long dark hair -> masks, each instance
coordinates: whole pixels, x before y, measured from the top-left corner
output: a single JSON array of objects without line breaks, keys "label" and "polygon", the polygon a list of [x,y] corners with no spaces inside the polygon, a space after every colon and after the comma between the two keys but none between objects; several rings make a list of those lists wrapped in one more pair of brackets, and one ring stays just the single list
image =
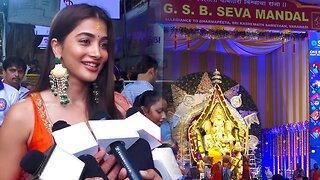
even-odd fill
[{"label": "long dark hair", "polygon": [[132,107],[128,109],[126,113],[126,117],[128,117],[136,113],[136,112],[140,112],[140,113],[144,114],[143,109],[142,111],[142,106],[146,108],[147,111],[150,111],[151,106],[153,105],[160,100],[163,99],[165,100],[159,92],[151,90],[147,90],[149,91],[146,91],[136,97]]},{"label": "long dark hair", "polygon": [[149,112],[152,105],[153,105],[162,99],[164,99],[160,93],[156,91],[149,90],[144,92],[141,95],[137,96],[133,104],[133,107],[145,107]]},{"label": "long dark hair", "polygon": [[44,62],[40,77],[37,86],[34,91],[40,91],[48,89],[50,87],[49,82],[49,76],[51,69],[53,69],[55,64],[54,59],[55,58],[50,41],[55,37],[59,43],[63,43],[67,36],[84,20],[90,18],[98,18],[104,22],[107,27],[108,41],[108,45],[107,49],[109,54],[108,61],[104,65],[95,82],[98,86],[99,98],[99,103],[95,103],[93,93],[93,86],[91,86],[88,93],[87,106],[89,117],[91,117],[96,113],[101,111],[106,112],[110,114],[112,118],[117,118],[119,113],[116,109],[114,101],[114,83],[113,78],[114,56],[114,33],[112,21],[108,14],[102,9],[96,6],[92,6],[87,4],[77,4],[65,8],[58,13],[53,20],[50,31],[48,43],[46,51],[46,59]]}]

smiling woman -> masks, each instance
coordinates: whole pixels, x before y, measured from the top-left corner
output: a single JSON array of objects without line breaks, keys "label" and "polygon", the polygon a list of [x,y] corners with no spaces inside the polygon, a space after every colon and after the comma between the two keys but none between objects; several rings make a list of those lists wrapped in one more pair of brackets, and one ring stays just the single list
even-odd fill
[{"label": "smiling woman", "polygon": [[[40,75],[39,84],[26,100],[20,102],[13,106],[9,111],[0,130],[0,169],[8,169],[5,171],[0,171],[0,179],[18,179],[22,174],[19,163],[23,156],[30,150],[38,150],[42,152],[46,151],[53,143],[51,131],[52,125],[59,120],[63,120],[72,125],[83,122],[87,123],[89,119],[99,112],[105,112],[115,119],[119,117],[119,113],[115,106],[114,97],[113,64],[113,48],[114,44],[113,37],[113,27],[111,19],[101,8],[84,4],[68,6],[57,14],[52,22],[46,54],[46,60]],[[108,176],[109,180],[117,178],[122,179],[126,178],[126,170],[121,168],[117,163],[114,155],[105,161],[102,161],[107,151],[102,149],[95,154],[96,160],[100,163],[103,170]],[[153,170],[149,170],[142,175],[144,178],[159,179],[159,175]]]}]

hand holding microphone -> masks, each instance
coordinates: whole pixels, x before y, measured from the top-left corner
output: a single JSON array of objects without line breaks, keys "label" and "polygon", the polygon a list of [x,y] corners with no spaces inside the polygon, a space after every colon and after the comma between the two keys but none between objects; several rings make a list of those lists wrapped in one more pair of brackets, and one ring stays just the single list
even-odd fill
[{"label": "hand holding microphone", "polygon": [[[64,150],[69,153],[79,157],[81,160],[85,159],[89,162],[85,162],[86,167],[90,167],[94,166],[99,168],[94,169],[95,173],[90,177],[102,177],[107,180],[105,173],[108,173],[109,178],[116,177],[126,177],[127,174],[130,179],[138,180],[152,176],[157,177],[161,177],[153,170],[148,170],[146,174],[141,175],[135,166],[139,167],[139,169],[150,169],[154,168],[153,164],[149,167],[150,161],[147,166],[137,166],[137,161],[133,166],[132,164],[126,150],[139,139],[139,134],[129,126],[128,128],[128,123],[122,120],[115,120],[105,121],[90,121],[89,123],[93,132],[97,138],[96,141],[85,123],[81,123],[71,126],[64,121],[59,121],[54,124],[53,133],[56,143]],[[102,157],[94,158],[91,156],[83,157],[88,153],[92,155],[98,151],[98,145],[103,148],[107,148],[114,154],[101,165],[101,169],[97,162],[99,162]],[[150,151],[150,146],[149,148],[137,146],[140,152]],[[126,170],[119,167],[120,166],[114,166],[117,160]],[[97,156],[104,155],[106,153],[100,150],[97,154]],[[99,128],[101,122],[105,125],[97,130],[97,126],[91,124],[97,124]],[[120,130],[117,128],[121,126],[122,132],[114,132]],[[94,143],[91,141],[85,141],[89,139],[93,139]],[[88,146],[79,146],[80,143]],[[101,117],[98,119],[105,119],[107,118]],[[130,154],[131,156],[135,156],[135,154]],[[150,160],[152,161],[152,156],[150,156]],[[85,133],[87,137],[83,137]],[[143,156],[140,160],[145,158]],[[93,164],[94,161],[97,164]],[[86,174],[84,170],[84,175]],[[148,168],[141,168],[146,167]]]},{"label": "hand holding microphone", "polygon": [[36,150],[29,151],[23,158],[20,163],[20,167],[25,171],[30,174],[32,179],[51,180],[59,179],[63,180],[72,179],[80,179],[85,163],[79,160],[79,159],[63,150],[55,144],[44,153]]},{"label": "hand holding microphone", "polygon": [[[121,165],[126,169],[128,177],[133,180],[142,180],[141,176],[137,169],[133,166],[127,151],[127,149],[139,139],[139,134],[133,130],[128,129],[128,128],[123,120],[109,120],[105,121],[90,121],[89,124],[91,128],[94,133],[100,147],[107,149],[113,154]],[[95,119],[107,119],[108,115],[101,113],[99,115],[100,117]],[[116,127],[122,127],[120,129]]]},{"label": "hand holding microphone", "polygon": [[[74,178],[79,179],[83,179],[96,177],[100,177],[106,180],[108,179],[106,175],[103,171],[94,157],[90,155],[83,155],[79,156],[79,159],[63,150],[55,144],[51,148],[44,153],[36,150],[29,151],[23,158],[20,165],[23,170],[31,175],[33,179],[39,178],[44,180],[55,179],[72,179]],[[71,126],[64,121],[58,121],[52,126],[52,132]],[[72,169],[69,168],[72,167]]]},{"label": "hand holding microphone", "polygon": [[[98,151],[98,143],[101,148],[107,148],[114,154],[118,161],[127,171],[128,177],[131,179],[138,180],[142,179],[141,175],[132,164],[129,159],[126,149],[128,149],[139,137],[138,133],[133,130],[132,131],[128,130],[122,132],[116,127],[121,127],[125,126],[125,122],[121,120],[110,120],[106,121],[100,120],[102,121],[91,121],[89,122],[91,129],[95,136],[95,139],[94,137],[85,123],[81,123],[73,125],[74,126],[67,127],[66,123],[60,122],[54,123],[58,126],[66,127],[68,128],[57,128],[58,130],[52,133],[55,139],[56,143],[68,152],[76,156],[80,157],[83,155],[89,154],[93,155],[94,153]],[[110,116],[99,113],[99,119],[106,119]]]}]

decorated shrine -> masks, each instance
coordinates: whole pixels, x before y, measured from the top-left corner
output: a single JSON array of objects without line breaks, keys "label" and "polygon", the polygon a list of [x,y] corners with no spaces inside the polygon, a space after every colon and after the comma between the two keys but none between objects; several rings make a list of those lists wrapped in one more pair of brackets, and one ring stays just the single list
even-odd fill
[{"label": "decorated shrine", "polygon": [[[232,179],[239,179],[242,175],[243,161],[247,156],[251,175],[255,177],[259,177],[261,166],[261,150],[259,142],[260,136],[260,124],[257,109],[250,96],[243,87],[234,81],[227,77],[222,75],[216,70],[215,72],[190,74],[180,79],[175,83],[171,85],[172,95],[175,112],[172,117],[174,125],[173,132],[173,139],[178,145],[179,149],[177,155],[178,163],[182,166],[187,163],[197,163],[200,172],[204,172],[204,158],[206,150],[212,159],[212,164],[221,162],[223,166],[229,166],[233,175]],[[229,161],[225,162],[225,157],[229,155]]]}]

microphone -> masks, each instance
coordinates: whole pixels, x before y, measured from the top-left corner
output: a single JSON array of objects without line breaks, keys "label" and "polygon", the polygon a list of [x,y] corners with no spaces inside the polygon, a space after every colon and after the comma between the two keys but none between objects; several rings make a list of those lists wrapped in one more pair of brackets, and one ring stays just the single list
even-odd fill
[{"label": "microphone", "polygon": [[20,166],[25,172],[29,173],[32,179],[52,180],[59,179],[79,179],[83,171],[85,164],[74,156],[66,152],[59,147],[55,144],[44,153],[37,150],[30,151],[24,156],[20,162]]},{"label": "microphone", "polygon": [[151,149],[154,149],[162,144],[161,139],[161,131],[159,126],[154,123],[140,112],[137,112],[132,115],[126,118],[125,120],[129,127],[134,130],[138,132],[139,136],[144,139],[147,140],[150,145]]},{"label": "microphone", "polygon": [[53,124],[53,130],[52,134],[54,138],[56,143],[67,152],[76,156],[77,157],[88,154],[93,155],[98,152],[98,145],[92,133],[85,122],[78,123],[71,126],[64,121],[60,120]]},{"label": "microphone", "polygon": [[130,162],[128,153],[125,147],[125,143],[122,141],[116,141],[112,143],[111,142],[110,146],[112,154],[114,154],[117,160],[120,161],[121,165],[127,170],[127,174],[130,180],[142,180],[142,176],[141,175],[135,167],[134,169],[134,167],[131,162]]},{"label": "microphone", "polygon": [[155,148],[152,152],[153,159],[155,167],[159,170],[161,174],[163,179],[181,179],[182,175],[181,171],[171,148],[167,147],[168,148]]},{"label": "microphone", "polygon": [[102,111],[99,111],[96,113],[95,114],[92,118],[89,119],[94,120],[109,120],[113,118],[108,114]]},{"label": "microphone", "polygon": [[41,166],[45,158],[45,155],[41,152],[37,150],[31,150],[23,157],[20,163],[20,167],[26,172],[29,174],[33,175],[37,174],[37,172]]},{"label": "microphone", "polygon": [[155,169],[151,149],[149,143],[144,139],[140,138],[127,150],[128,152],[128,154],[133,166],[140,170]]},{"label": "microphone", "polygon": [[[23,158],[20,163],[21,168],[26,172],[32,175],[33,179],[41,174],[44,168],[46,168],[46,163],[50,160],[50,156],[54,150],[54,149],[56,145],[55,143],[47,152],[48,156],[43,153],[37,150],[33,150],[27,153]],[[78,158],[84,163],[84,167],[80,179],[83,179],[95,177],[101,177],[105,180],[109,180],[108,179],[106,175],[101,168],[98,163],[93,156],[89,155],[82,155]],[[66,122],[62,120],[60,120],[53,124],[52,131],[53,132],[69,127],[70,125]],[[61,175],[61,172],[57,170],[53,172],[57,172]],[[53,177],[57,178],[57,175]]]},{"label": "microphone", "polygon": [[[136,131],[132,130],[124,120],[109,120],[105,121],[89,121],[90,126],[94,133],[97,139],[100,146],[110,150],[109,152],[115,155],[116,159],[122,166],[122,167],[126,168],[129,179],[134,180],[142,180],[142,176],[134,166],[130,160],[127,150],[132,144],[138,140],[139,135]],[[100,112],[99,115],[103,115],[103,118],[94,118],[97,119],[106,119],[111,116],[106,113]],[[121,129],[118,128],[121,127]]]},{"label": "microphone", "polygon": [[[85,163],[85,166],[82,174],[80,179],[84,179],[88,178],[99,177],[103,178],[104,180],[108,180],[108,178],[101,168],[100,166],[94,157],[91,155],[85,154],[87,155],[82,155],[78,157],[81,161]],[[58,120],[60,121],[55,122],[52,127],[52,132],[54,132],[68,127],[70,126],[72,126],[65,121],[61,120]]]},{"label": "microphone", "polygon": [[89,155],[81,155],[79,158],[81,161],[85,163],[84,171],[80,179],[84,179],[88,178],[99,177],[103,178],[104,180],[108,180],[108,178],[106,174],[105,174],[96,160],[93,156]]},{"label": "microphone", "polygon": [[[130,174],[129,172],[137,170],[142,170],[153,169],[160,175],[161,175],[159,171],[155,168],[150,146],[148,141],[142,138],[140,138],[126,150],[125,145],[122,141],[117,141],[113,143],[110,144],[111,153],[115,155],[117,159],[122,165],[124,167],[127,169],[128,174]],[[104,112],[99,112],[95,114],[94,119],[106,119],[111,118],[110,115]],[[114,151],[121,149],[120,155],[116,155],[119,153]],[[138,172],[133,172],[134,174],[138,174]],[[130,123],[126,122],[124,123],[128,124]],[[133,176],[131,179],[134,178]],[[130,129],[132,129],[131,126]],[[125,165],[122,164],[127,164]]]},{"label": "microphone", "polygon": [[66,122],[67,121],[60,120],[56,122],[55,122],[52,127],[52,132],[57,131],[64,128],[71,126],[71,125]]}]

